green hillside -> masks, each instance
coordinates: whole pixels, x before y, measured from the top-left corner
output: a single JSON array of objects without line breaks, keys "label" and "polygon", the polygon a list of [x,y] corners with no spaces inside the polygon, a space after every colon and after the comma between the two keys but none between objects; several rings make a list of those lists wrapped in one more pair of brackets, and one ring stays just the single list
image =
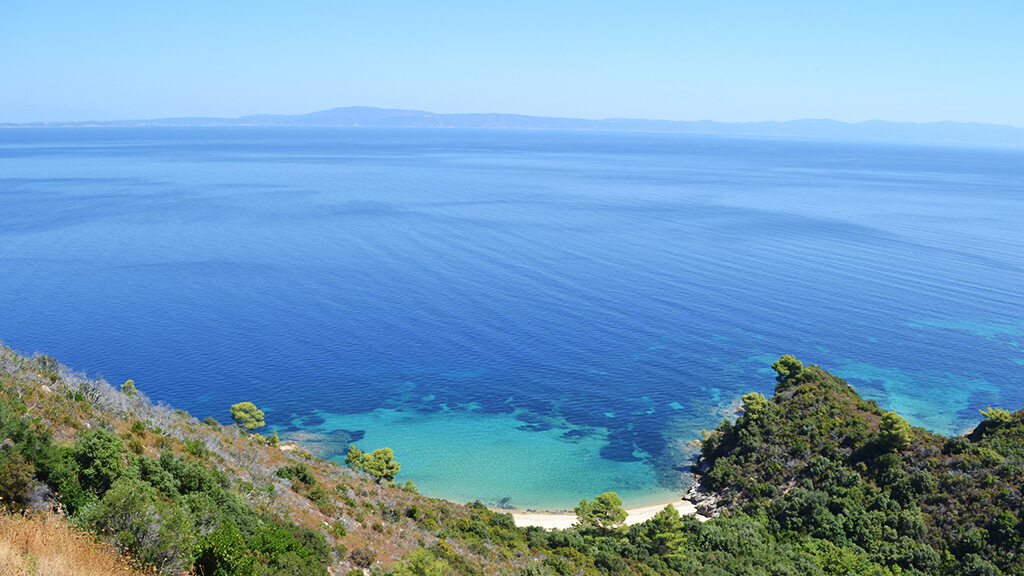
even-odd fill
[{"label": "green hillside", "polygon": [[623,527],[615,499],[604,495],[578,508],[584,517],[577,528],[563,531],[516,527],[511,516],[474,504],[465,506],[418,495],[412,485],[392,486],[394,465],[387,450],[352,456],[353,469],[317,459],[300,448],[209,420],[202,423],[186,413],[150,403],[142,391],[117,390],[105,382],[74,373],[44,355],[27,358],[0,347],[0,495],[9,513],[58,505],[71,524],[119,547],[133,561],[164,574],[244,575],[285,574],[505,575],[697,574],[716,575],[859,574],[1024,575],[1022,493],[1024,478],[1024,411],[988,410],[976,430],[967,437],[946,438],[910,426],[902,418],[860,398],[848,384],[816,366],[805,367],[789,356],[774,365],[780,376],[774,397],[744,395],[744,414],[734,422],[726,421],[704,438],[701,507],[716,517],[704,523],[668,508],[646,523]]}]

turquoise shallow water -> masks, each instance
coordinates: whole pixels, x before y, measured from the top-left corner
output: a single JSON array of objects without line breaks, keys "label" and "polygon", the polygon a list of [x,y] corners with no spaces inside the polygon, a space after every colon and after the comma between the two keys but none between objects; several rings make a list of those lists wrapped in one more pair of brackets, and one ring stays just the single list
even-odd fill
[{"label": "turquoise shallow water", "polygon": [[1024,153],[1000,150],[639,134],[434,130],[140,128],[0,130],[0,338],[18,351],[42,350],[69,365],[120,383],[129,378],[154,399],[227,422],[229,405],[248,399],[267,411],[269,430],[310,443],[323,457],[342,458],[350,442],[365,450],[394,447],[404,473],[429,495],[527,508],[568,508],[605,490],[617,490],[631,504],[652,503],[682,491],[701,428],[712,428],[746,391],[772,391],[771,361],[788,352],[849,379],[862,394],[936,432],[957,433],[976,423],[981,407],[1024,407],[1024,233]]},{"label": "turquoise shallow water", "polygon": [[353,415],[322,414],[322,424],[307,428],[300,419],[295,427],[327,435],[350,430],[365,430],[362,446],[390,446],[399,454],[433,454],[432,460],[406,459],[403,470],[424,493],[443,494],[456,501],[480,500],[500,505],[559,510],[569,505],[564,493],[597,495],[614,485],[622,497],[638,505],[672,500],[676,491],[659,483],[647,462],[651,455],[641,452],[635,454],[636,460],[622,462],[597,457],[608,442],[609,430],[601,428],[586,429],[553,419],[544,430],[525,428],[517,412],[505,414],[479,414],[470,409],[457,408],[429,415],[384,408]]}]

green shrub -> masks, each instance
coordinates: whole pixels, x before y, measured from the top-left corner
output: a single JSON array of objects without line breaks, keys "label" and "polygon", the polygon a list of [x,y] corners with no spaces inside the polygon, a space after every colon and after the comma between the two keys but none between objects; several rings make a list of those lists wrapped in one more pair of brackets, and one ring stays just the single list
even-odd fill
[{"label": "green shrub", "polygon": [[409,554],[405,559],[395,563],[390,570],[396,576],[443,576],[449,573],[449,564],[444,560],[434,557],[428,550],[422,549],[416,549]]},{"label": "green shrub", "polygon": [[359,547],[352,550],[350,554],[350,558],[355,565],[361,568],[369,568],[376,560],[376,555],[373,550],[367,547]]},{"label": "green shrub", "polygon": [[302,463],[294,463],[280,468],[276,471],[276,475],[282,478],[298,480],[310,486],[316,486],[317,480],[306,464]]},{"label": "green shrub", "polygon": [[[322,567],[330,561],[330,549],[323,535],[318,532],[292,524],[285,524],[274,522],[265,522],[257,528],[256,532],[248,540],[249,549],[261,558],[267,558],[269,566],[280,565],[283,557],[292,557],[304,560],[303,564],[319,565],[323,573]],[[286,562],[292,565],[299,565],[292,559]]]},{"label": "green shrub", "polygon": [[204,441],[200,439],[186,439],[183,443],[183,450],[187,453],[201,459],[206,458],[209,454],[209,452]]},{"label": "green shrub", "polygon": [[543,566],[550,568],[555,573],[561,576],[569,576],[572,572],[572,566],[565,558],[558,556],[549,556],[543,560]]},{"label": "green shrub", "polygon": [[256,561],[249,551],[236,525],[225,519],[218,528],[202,539],[198,547],[197,557],[194,565],[197,573],[207,576],[254,576],[256,568]]},{"label": "green shrub", "polygon": [[516,526],[512,514],[508,513],[499,513],[495,512],[491,516],[489,520],[490,525],[499,528],[509,530],[514,530]]},{"label": "green shrub", "polygon": [[195,537],[190,520],[182,508],[159,496],[159,492],[148,483],[140,479],[125,476],[117,480],[106,492],[102,499],[84,508],[77,517],[79,522],[113,539],[120,546],[130,551],[136,559],[171,573],[181,572],[191,564]]},{"label": "green shrub", "polygon": [[29,491],[34,484],[35,466],[18,452],[7,453],[0,450],[0,503],[12,503],[19,508],[24,504]]},{"label": "green shrub", "polygon": [[75,444],[75,456],[79,466],[79,477],[82,488],[101,496],[125,470],[123,459],[124,445],[120,439],[103,429],[95,429],[83,434]]}]

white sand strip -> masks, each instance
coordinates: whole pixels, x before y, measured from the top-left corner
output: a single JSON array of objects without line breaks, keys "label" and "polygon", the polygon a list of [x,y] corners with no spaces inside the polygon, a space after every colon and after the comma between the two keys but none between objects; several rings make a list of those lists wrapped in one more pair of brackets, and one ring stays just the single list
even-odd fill
[{"label": "white sand strip", "polygon": [[[571,527],[576,521],[576,515],[570,512],[562,513],[513,511],[511,513],[517,526],[537,526],[547,529],[565,529]],[[625,524],[630,525],[643,522],[651,518],[658,512],[665,508],[668,503],[664,504],[628,509]],[[702,522],[708,519],[698,514],[695,505],[688,501],[676,501],[671,503],[681,514],[694,515]]]}]

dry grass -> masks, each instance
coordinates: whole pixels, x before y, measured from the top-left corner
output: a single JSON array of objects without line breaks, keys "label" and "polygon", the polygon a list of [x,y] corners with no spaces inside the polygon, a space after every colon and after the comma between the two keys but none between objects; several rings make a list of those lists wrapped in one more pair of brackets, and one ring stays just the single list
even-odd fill
[{"label": "dry grass", "polygon": [[150,576],[150,573],[133,567],[130,560],[103,544],[95,542],[91,536],[70,526],[63,516],[50,512],[23,515],[0,513],[0,576]]}]

